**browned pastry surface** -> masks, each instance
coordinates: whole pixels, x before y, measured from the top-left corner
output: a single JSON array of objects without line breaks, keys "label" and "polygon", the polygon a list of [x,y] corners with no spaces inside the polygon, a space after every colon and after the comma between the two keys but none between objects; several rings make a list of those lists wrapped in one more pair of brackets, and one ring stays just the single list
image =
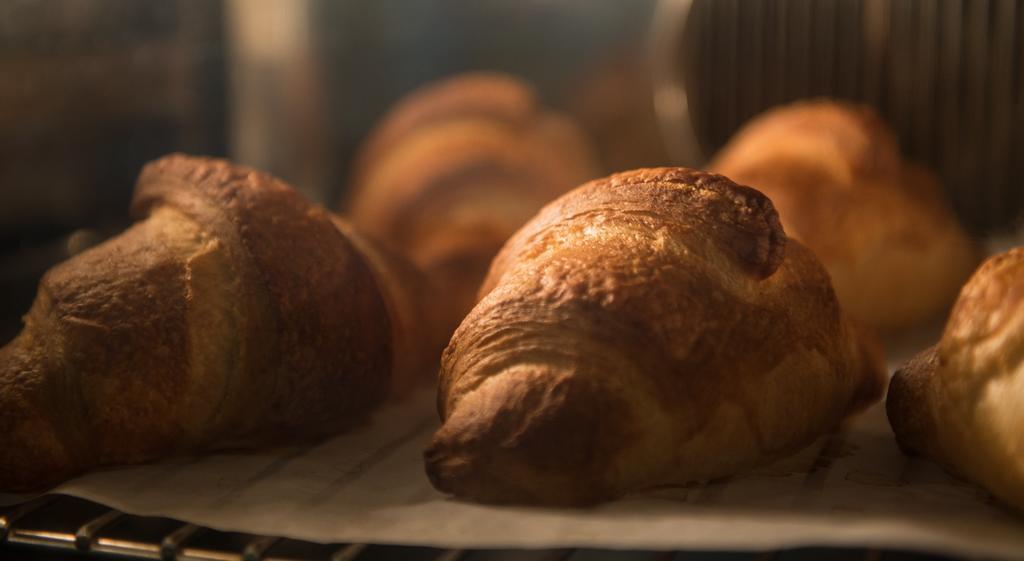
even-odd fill
[{"label": "browned pastry surface", "polygon": [[801,102],[766,112],[741,129],[708,168],[757,189],[773,200],[788,234],[811,248],[829,271],[840,302],[850,316],[877,330],[892,331],[914,326],[945,311],[980,257],[951,211],[934,175],[920,166],[902,161],[893,132],[867,107],[828,101]]},{"label": "browned pastry surface", "polygon": [[786,238],[770,200],[721,176],[679,168],[637,170],[588,183],[550,204],[512,237],[495,260],[481,291],[482,300],[460,325],[443,356],[438,408],[444,423],[425,453],[426,471],[438,490],[478,501],[554,504],[587,504],[658,485],[684,483],[721,477],[801,448],[880,395],[884,377],[878,355],[863,344],[843,318],[824,269],[805,247]]},{"label": "browned pastry surface", "polygon": [[480,72],[461,75],[427,84],[412,92],[398,102],[370,135],[356,162],[356,176],[367,171],[374,161],[415,129],[454,118],[475,117],[498,120],[513,124],[531,119],[537,111],[535,95],[526,85],[513,77],[497,73]]},{"label": "browned pastry surface", "polygon": [[399,102],[371,135],[357,159],[351,187],[350,217],[361,230],[396,249],[420,266],[444,296],[441,333],[445,341],[475,301],[476,292],[490,262],[506,239],[545,203],[594,175],[593,157],[580,131],[566,117],[542,109],[532,91],[518,80],[498,74],[467,74],[422,87]]},{"label": "browned pastry surface", "polygon": [[1024,509],[1024,339],[1024,248],[1017,248],[991,258],[982,264],[962,290],[940,341],[896,372],[890,384],[887,400],[887,412],[898,442],[904,451],[926,455],[987,488],[991,493],[1015,507]]},{"label": "browned pastry surface", "polygon": [[387,305],[392,326],[393,360],[389,393],[394,396],[403,396],[413,389],[433,380],[437,371],[437,348],[444,344],[438,339],[437,318],[439,303],[435,301],[437,291],[421,271],[405,258],[369,239],[345,219],[332,215],[335,225],[349,240],[369,264]]},{"label": "browned pastry surface", "polygon": [[350,240],[337,229],[326,212],[309,204],[295,190],[267,174],[220,160],[174,155],[149,163],[141,172],[131,210],[138,222],[122,234],[49,270],[40,283],[38,294],[20,335],[0,352],[0,490],[38,489],[95,466],[145,461],[169,455],[221,447],[314,438],[334,433],[357,422],[386,394],[393,359],[392,322],[371,268]]}]

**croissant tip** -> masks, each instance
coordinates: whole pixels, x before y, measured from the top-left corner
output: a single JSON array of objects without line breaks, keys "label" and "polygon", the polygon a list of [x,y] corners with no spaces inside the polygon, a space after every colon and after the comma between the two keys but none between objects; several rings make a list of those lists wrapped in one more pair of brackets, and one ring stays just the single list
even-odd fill
[{"label": "croissant tip", "polygon": [[939,364],[938,349],[934,346],[916,356],[896,371],[889,384],[886,400],[886,409],[887,417],[895,435],[899,447],[907,454],[915,454],[920,452],[916,443],[925,441],[924,435],[930,430],[928,426],[928,411],[930,407],[923,394],[927,381]]},{"label": "croissant tip", "polygon": [[[66,479],[74,473],[73,461],[47,418],[39,411],[26,411],[17,410],[0,418],[0,450],[18,452],[4,454],[0,461],[0,492],[25,492],[41,490],[56,482]],[[10,400],[0,394],[0,408],[8,409]]]},{"label": "croissant tip", "polygon": [[431,483],[437,490],[450,495],[453,491],[450,476],[453,470],[449,456],[443,445],[435,438],[430,445],[423,453],[424,465],[427,477]]},{"label": "croissant tip", "polygon": [[424,466],[427,477],[435,489],[445,494],[480,502],[494,504],[502,504],[531,495],[527,490],[507,479],[503,469],[496,470],[486,467],[494,464],[495,460],[479,442],[467,441],[460,438],[460,431],[442,427],[434,436],[430,444],[423,452]]},{"label": "croissant tip", "polygon": [[68,448],[63,435],[55,426],[55,421],[45,407],[53,405],[42,394],[39,381],[45,379],[46,371],[56,367],[48,362],[52,357],[34,346],[32,339],[24,333],[0,349],[0,492],[20,492],[39,491],[74,474],[76,470],[76,459]]},{"label": "croissant tip", "polygon": [[502,471],[483,467],[494,461],[485,461],[475,455],[473,451],[458,451],[440,432],[423,454],[426,474],[433,487],[442,493],[459,498],[487,504],[509,504],[563,506],[575,506],[595,503],[599,501],[586,498],[577,497],[571,493],[561,494],[553,492],[545,493],[543,489],[534,489],[511,480]]}]

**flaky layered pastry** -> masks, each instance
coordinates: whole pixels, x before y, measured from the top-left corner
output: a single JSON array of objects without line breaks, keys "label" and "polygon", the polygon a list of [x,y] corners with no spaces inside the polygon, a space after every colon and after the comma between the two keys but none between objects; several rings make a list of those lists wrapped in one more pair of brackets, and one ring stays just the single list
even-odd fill
[{"label": "flaky layered pastry", "polygon": [[22,332],[0,351],[0,491],[39,489],[95,466],[146,461],[169,455],[232,446],[315,438],[337,432],[357,422],[392,389],[399,392],[422,366],[423,351],[418,350],[415,311],[400,311],[415,280],[386,274],[379,265],[398,261],[381,253],[366,256],[367,244],[353,241],[333,224],[329,214],[308,204],[295,190],[267,174],[220,160],[174,155],[149,163],[141,172],[131,209],[137,222],[122,234],[51,269],[43,278]]},{"label": "flaky layered pastry", "polygon": [[399,102],[373,132],[356,160],[349,204],[350,217],[361,230],[397,249],[421,267],[442,293],[445,341],[471,306],[491,260],[509,236],[545,204],[595,174],[593,153],[576,125],[562,115],[543,109],[531,90],[516,79],[498,74],[468,74],[424,86]]},{"label": "flaky layered pastry", "polygon": [[746,125],[715,158],[708,168],[761,191],[773,200],[788,234],[811,248],[829,271],[840,302],[850,316],[879,331],[892,332],[913,326],[945,312],[981,257],[952,212],[935,176],[923,167],[903,161],[893,133],[868,107],[829,101],[800,102],[769,111]]},{"label": "flaky layered pastry", "polygon": [[887,412],[898,442],[904,451],[931,457],[951,470],[979,483],[997,497],[1018,508],[1024,508],[1024,248],[1017,248],[986,260],[962,290],[940,341],[934,346],[916,357],[896,373],[890,384],[887,400]]},{"label": "flaky layered pastry", "polygon": [[659,485],[690,483],[724,476],[800,449],[881,394],[884,376],[877,353],[864,346],[843,317],[824,269],[807,248],[786,238],[770,200],[721,176],[679,168],[644,169],[590,182],[548,205],[507,243],[493,263],[481,293],[483,298],[459,327],[444,354],[438,400],[443,424],[425,453],[426,472],[440,491],[479,501],[577,505],[591,503]]}]

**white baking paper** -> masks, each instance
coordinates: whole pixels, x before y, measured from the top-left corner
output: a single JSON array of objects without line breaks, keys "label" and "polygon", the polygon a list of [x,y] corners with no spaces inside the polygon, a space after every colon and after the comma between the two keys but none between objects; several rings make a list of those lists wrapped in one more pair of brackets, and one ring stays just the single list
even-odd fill
[{"label": "white baking paper", "polygon": [[480,506],[446,498],[432,489],[422,469],[421,453],[437,425],[433,392],[425,391],[380,411],[367,427],[314,446],[217,455],[89,473],[54,490],[89,499],[135,514],[165,516],[219,529],[289,537],[320,542],[356,542],[436,545],[446,547],[593,547],[667,549],[771,549],[813,545],[920,549],[950,554],[1024,559],[1024,519],[993,502],[981,489],[951,477],[929,461],[908,459],[898,451],[881,406],[875,407],[840,431],[793,457],[741,477],[702,486],[663,489],[588,510]]}]

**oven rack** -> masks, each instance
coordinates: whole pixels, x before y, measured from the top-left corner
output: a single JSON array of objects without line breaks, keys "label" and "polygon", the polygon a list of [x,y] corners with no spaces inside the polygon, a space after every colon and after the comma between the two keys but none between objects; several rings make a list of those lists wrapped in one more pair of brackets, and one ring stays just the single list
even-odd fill
[{"label": "oven rack", "polygon": [[865,549],[812,548],[762,552],[654,551],[579,549],[545,549],[525,550],[503,549],[481,550],[444,549],[428,547],[368,544],[320,544],[286,538],[220,531],[166,518],[131,515],[84,499],[62,495],[46,495],[0,511],[0,559],[64,559],[71,555],[81,557],[173,561],[698,561],[932,561],[951,558],[916,553]]}]

